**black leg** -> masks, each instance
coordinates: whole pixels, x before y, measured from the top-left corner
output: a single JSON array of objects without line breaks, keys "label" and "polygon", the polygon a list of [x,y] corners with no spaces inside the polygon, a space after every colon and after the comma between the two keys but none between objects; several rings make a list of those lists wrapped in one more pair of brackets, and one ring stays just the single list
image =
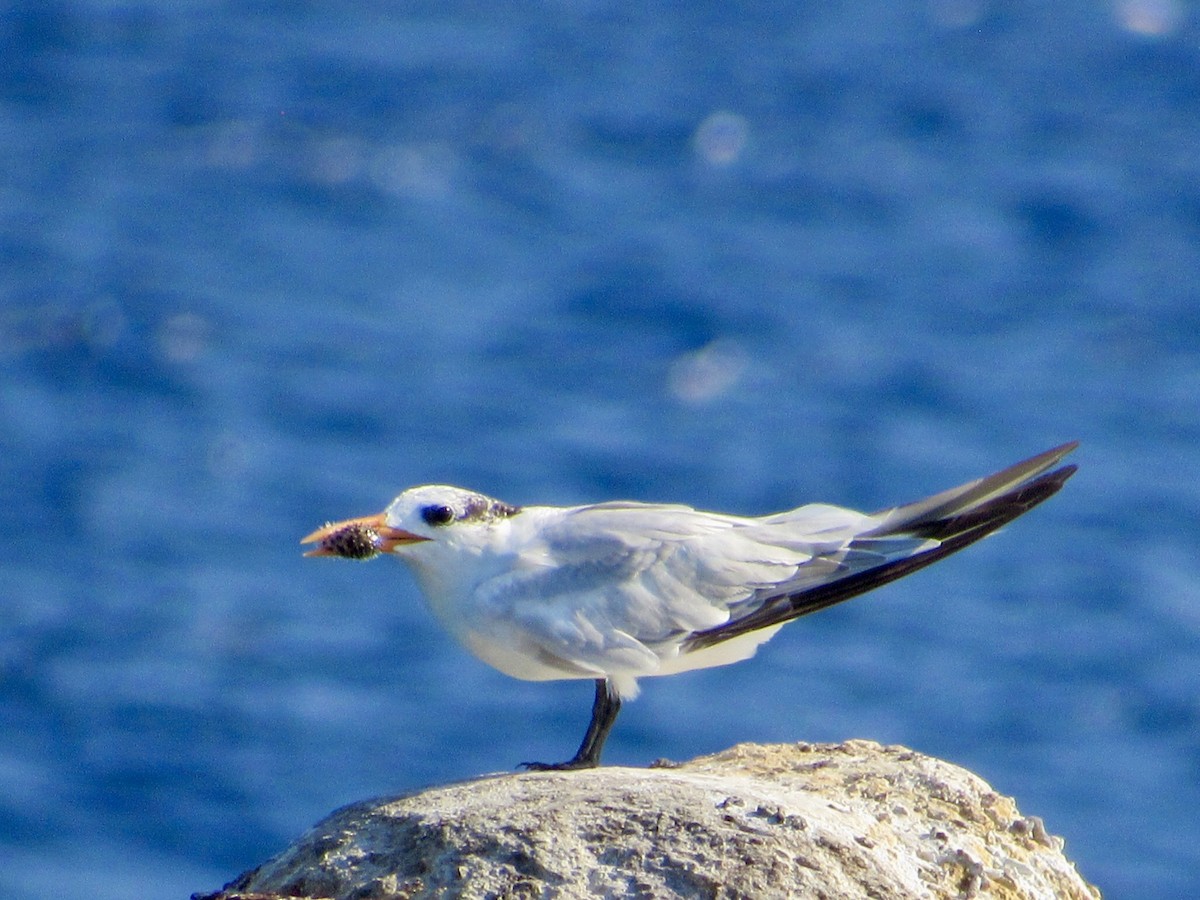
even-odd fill
[{"label": "black leg", "polygon": [[538,763],[522,763],[523,767],[534,771],[569,770],[598,767],[602,748],[619,712],[621,704],[620,698],[610,690],[606,679],[595,679],[595,695],[591,720],[582,742],[574,757],[566,762],[554,764]]}]

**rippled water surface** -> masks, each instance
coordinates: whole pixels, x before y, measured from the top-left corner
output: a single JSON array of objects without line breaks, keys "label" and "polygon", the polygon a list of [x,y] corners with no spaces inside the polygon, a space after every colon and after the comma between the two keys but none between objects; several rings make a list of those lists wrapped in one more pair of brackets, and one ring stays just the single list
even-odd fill
[{"label": "rippled water surface", "polygon": [[1034,4],[949,0],[894,4],[345,3],[77,2],[10,3],[0,20],[0,575],[0,894],[7,898],[176,898],[216,888],[346,802],[570,754],[587,719],[591,685],[516,683],[472,660],[437,629],[400,566],[301,559],[297,539],[326,519],[376,511],[408,484],[447,480],[522,504],[638,497],[758,514],[817,500],[874,508],[919,497],[1077,437],[1080,472],[1059,497],[985,544],[867,598],[788,627],[750,663],[655,681],[621,715],[606,760],[630,765],[715,751],[738,741],[871,739],[908,745],[972,768],[1067,840],[1067,852],[1110,898],[1200,895],[1200,326],[1200,20],[1179,0]]}]

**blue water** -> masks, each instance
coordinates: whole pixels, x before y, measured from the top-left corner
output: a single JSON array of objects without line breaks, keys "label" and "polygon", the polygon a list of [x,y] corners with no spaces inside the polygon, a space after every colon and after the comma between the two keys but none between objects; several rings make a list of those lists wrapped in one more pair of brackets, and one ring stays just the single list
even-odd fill
[{"label": "blue water", "polygon": [[573,752],[588,714],[591,685],[516,683],[468,658],[435,627],[399,565],[301,559],[297,539],[327,519],[375,511],[408,484],[448,480],[521,504],[640,497],[759,514],[817,499],[869,508],[917,498],[1077,437],[1080,472],[1062,494],[992,540],[881,592],[788,627],[750,663],[654,682],[623,713],[605,758],[614,764],[689,757],[743,741],[871,739],[908,745],[974,769],[1062,837],[1084,875],[1115,898],[1200,896],[1200,216],[1200,19],[1184,0],[1007,4],[978,0],[783,4],[559,2],[387,4],[27,2],[0,12],[0,575],[0,894],[7,898],[177,898],[213,888],[268,857],[337,805]]}]

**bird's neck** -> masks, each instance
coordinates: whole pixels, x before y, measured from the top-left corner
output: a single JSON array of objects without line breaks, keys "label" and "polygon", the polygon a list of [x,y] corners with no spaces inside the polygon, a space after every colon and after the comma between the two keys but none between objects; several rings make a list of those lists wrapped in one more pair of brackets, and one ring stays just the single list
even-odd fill
[{"label": "bird's neck", "polygon": [[480,584],[505,571],[511,564],[511,556],[499,552],[491,542],[480,541],[467,544],[425,545],[414,547],[415,552],[401,557],[412,573],[427,603],[437,618],[453,632],[459,632],[471,616],[470,606],[475,599]]}]

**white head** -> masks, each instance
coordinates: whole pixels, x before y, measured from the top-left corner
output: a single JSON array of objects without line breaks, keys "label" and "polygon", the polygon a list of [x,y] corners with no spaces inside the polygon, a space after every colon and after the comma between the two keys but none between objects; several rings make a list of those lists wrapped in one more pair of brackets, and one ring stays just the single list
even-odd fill
[{"label": "white head", "polygon": [[481,536],[483,529],[519,514],[520,508],[466,489],[444,485],[427,485],[408,489],[395,498],[385,511],[379,514],[329,523],[304,538],[302,543],[317,543],[305,556],[340,556],[368,560],[381,553],[392,553],[412,561],[421,553],[420,545],[428,542],[463,548]]}]

